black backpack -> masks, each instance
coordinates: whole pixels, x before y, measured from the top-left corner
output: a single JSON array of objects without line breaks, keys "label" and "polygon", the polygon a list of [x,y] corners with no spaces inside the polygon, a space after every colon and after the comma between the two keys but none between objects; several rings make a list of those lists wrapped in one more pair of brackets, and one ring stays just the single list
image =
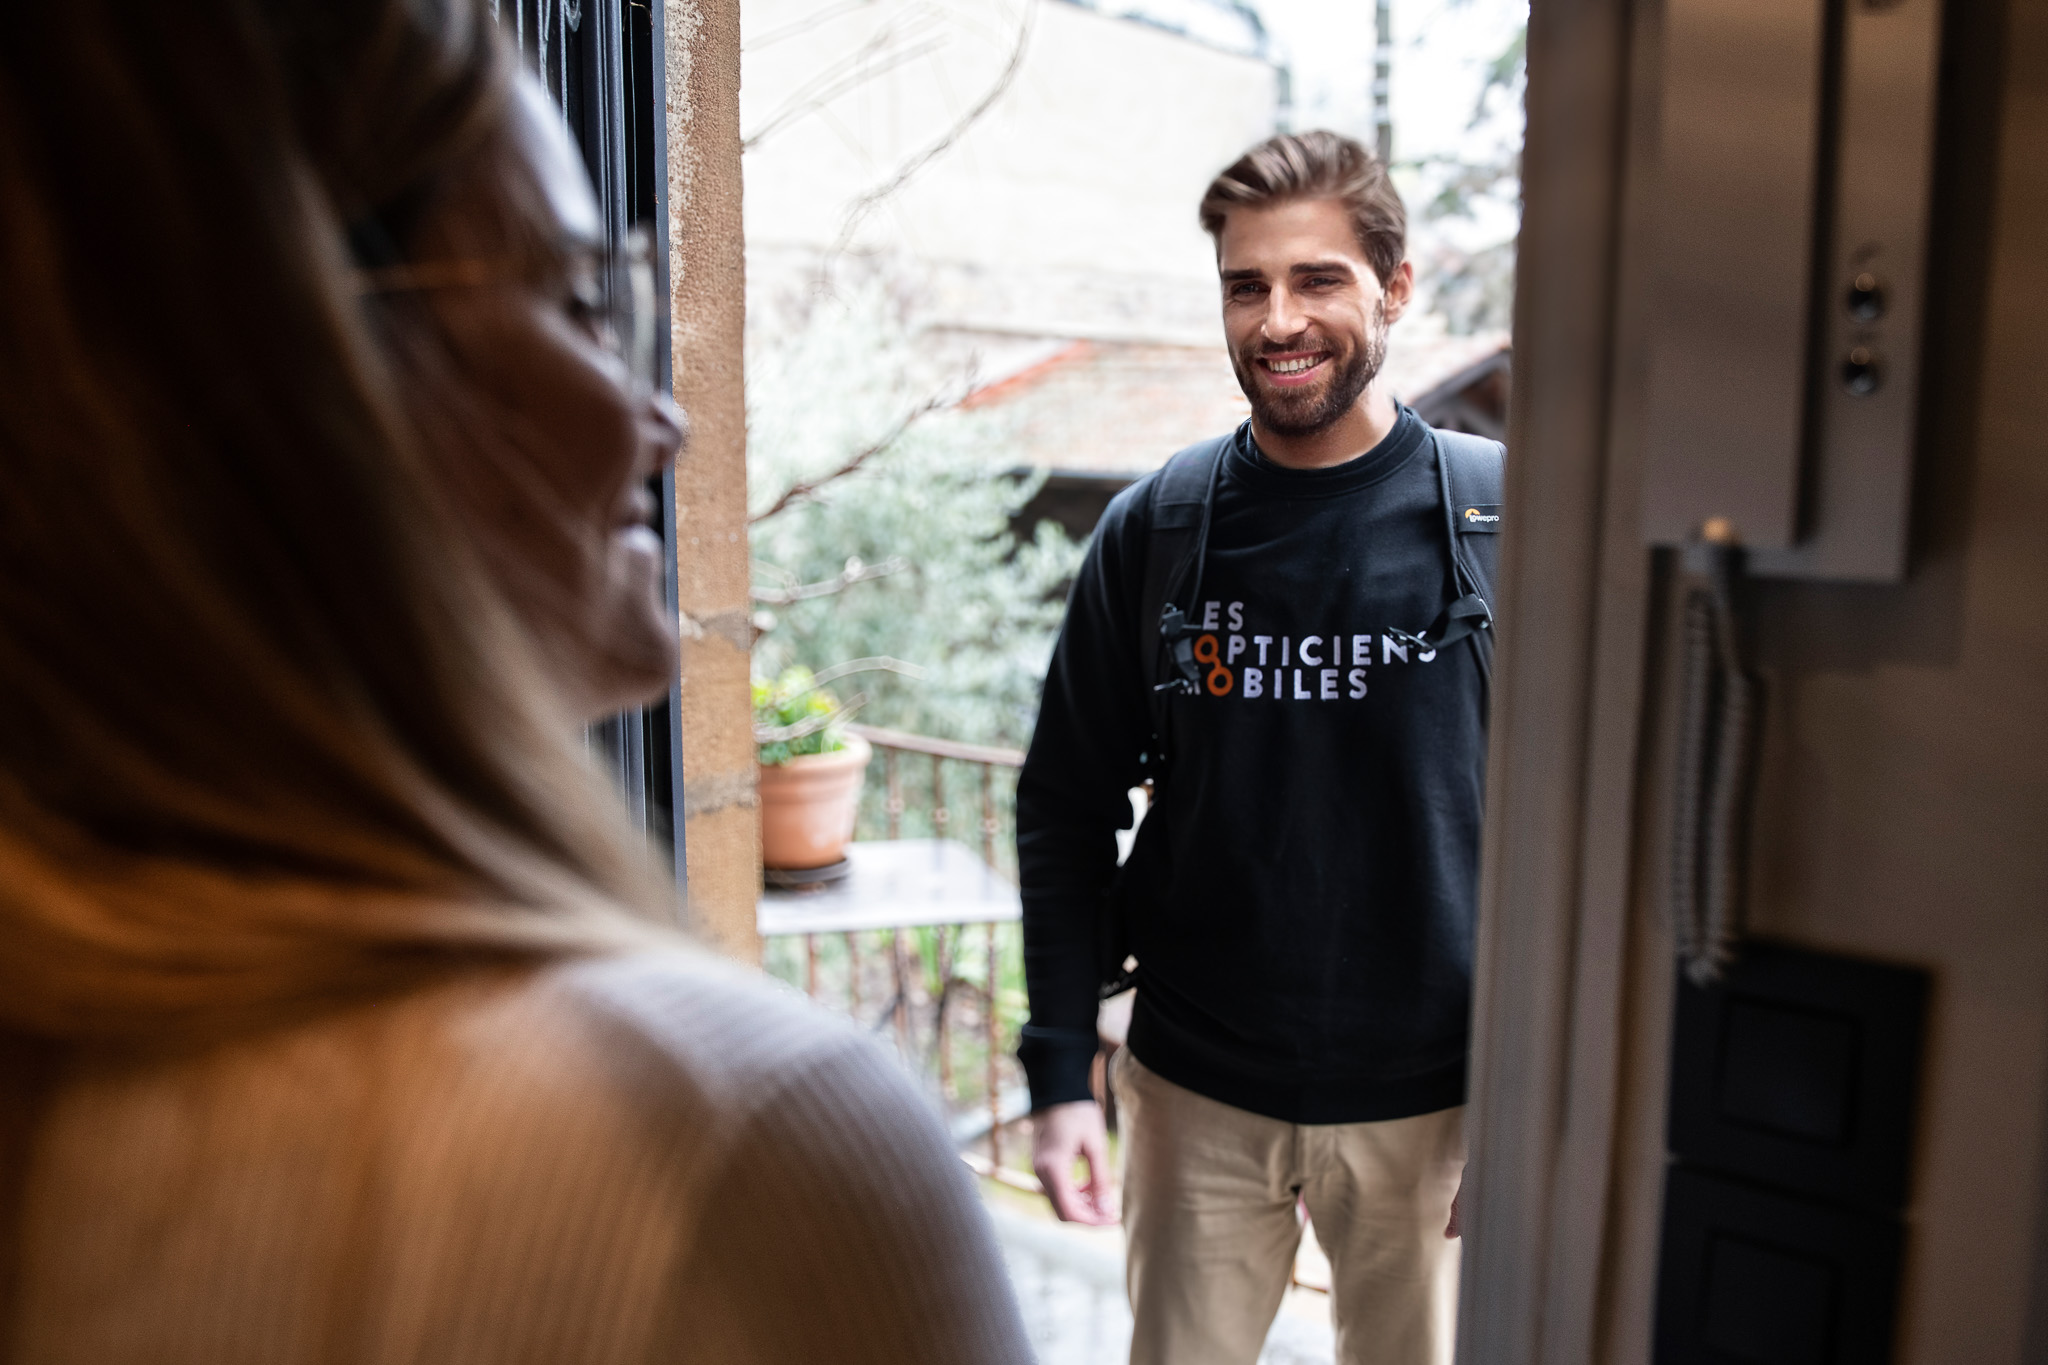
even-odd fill
[{"label": "black backpack", "polygon": [[[1141,675],[1147,691],[1152,727],[1144,764],[1154,789],[1164,782],[1172,751],[1168,699],[1174,692],[1194,693],[1199,687],[1200,668],[1193,656],[1194,626],[1215,487],[1225,453],[1243,434],[1242,429],[1178,451],[1154,477],[1149,499],[1150,521],[1139,611]],[[1490,686],[1492,623],[1504,489],[1504,445],[1466,433],[1431,429],[1448,548],[1450,601],[1436,621],[1419,632],[1389,631],[1411,645],[1427,649],[1469,641],[1476,654],[1484,686]],[[1128,987],[1136,974],[1129,962],[1127,922],[1120,877],[1112,885],[1098,935],[1098,975],[1103,999]]]}]

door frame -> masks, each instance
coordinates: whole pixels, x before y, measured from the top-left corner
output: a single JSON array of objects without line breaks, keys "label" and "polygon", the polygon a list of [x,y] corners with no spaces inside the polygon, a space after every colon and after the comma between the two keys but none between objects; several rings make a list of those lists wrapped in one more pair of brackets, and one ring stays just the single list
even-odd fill
[{"label": "door frame", "polygon": [[1493,695],[1477,952],[1459,1359],[1491,1365],[1648,1360],[1664,1162],[1663,1122],[1671,998],[1670,949],[1641,851],[1654,846],[1661,758],[1653,741],[1663,631],[1658,607],[1669,565],[1645,546],[1640,528],[1644,314],[1640,226],[1650,206],[1657,14],[1653,0],[1532,0],[1528,34],[1528,84],[1499,652]]}]

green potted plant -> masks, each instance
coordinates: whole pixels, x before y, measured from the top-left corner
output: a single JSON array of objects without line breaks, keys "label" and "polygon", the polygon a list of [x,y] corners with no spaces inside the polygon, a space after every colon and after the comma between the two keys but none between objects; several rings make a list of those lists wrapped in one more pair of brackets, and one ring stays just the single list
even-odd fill
[{"label": "green potted plant", "polygon": [[764,868],[780,871],[831,869],[845,860],[845,845],[850,841],[871,748],[866,741],[845,731],[845,721],[862,699],[844,705],[808,668],[791,667],[771,681],[758,680],[753,683],[754,723],[759,765],[759,806]]}]

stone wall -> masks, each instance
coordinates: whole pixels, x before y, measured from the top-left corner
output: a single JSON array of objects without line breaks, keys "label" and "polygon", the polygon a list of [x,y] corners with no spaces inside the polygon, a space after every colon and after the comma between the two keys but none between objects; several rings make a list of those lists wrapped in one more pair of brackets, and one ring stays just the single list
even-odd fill
[{"label": "stone wall", "polygon": [[749,684],[750,614],[746,519],[745,418],[743,359],[745,277],[739,120],[740,32],[738,0],[670,0],[665,9],[671,290],[676,399],[689,414],[693,435],[675,479],[679,604],[682,615],[682,746],[685,790],[680,832],[686,845],[689,926],[709,943],[744,960],[759,958],[754,922],[759,856]]}]

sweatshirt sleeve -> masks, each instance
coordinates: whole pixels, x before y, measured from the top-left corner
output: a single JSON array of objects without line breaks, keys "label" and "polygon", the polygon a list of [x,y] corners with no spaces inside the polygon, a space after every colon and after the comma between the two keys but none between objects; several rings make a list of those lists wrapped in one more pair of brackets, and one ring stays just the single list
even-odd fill
[{"label": "sweatshirt sleeve", "polygon": [[1102,519],[1074,586],[1042,695],[1041,708],[1018,787],[1017,822],[1025,965],[1030,1012],[1019,1049],[1035,1108],[1090,1097],[1087,1075],[1096,1049],[1097,926],[1103,893],[1117,870],[1116,831],[1132,824],[1128,791],[1144,779],[1141,757],[1149,741],[1150,722],[1138,654],[1141,643],[1133,618],[1144,569],[1146,523],[1143,515],[1153,479],[1145,479],[1118,496]]}]

